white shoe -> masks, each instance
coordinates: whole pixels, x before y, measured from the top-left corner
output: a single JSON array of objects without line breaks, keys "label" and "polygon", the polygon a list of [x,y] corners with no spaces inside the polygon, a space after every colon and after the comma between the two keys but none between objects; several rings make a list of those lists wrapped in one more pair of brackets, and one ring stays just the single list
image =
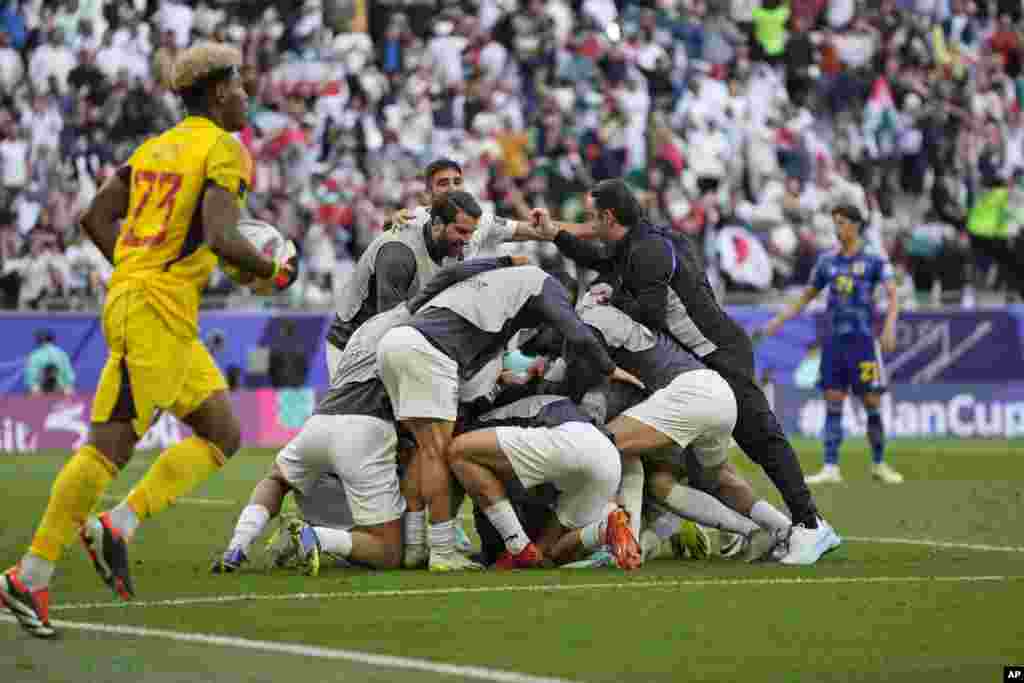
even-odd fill
[{"label": "white shoe", "polygon": [[816,563],[821,556],[841,545],[841,539],[831,526],[819,517],[817,529],[809,529],[800,524],[794,525],[791,529],[788,541],[788,552],[778,562],[789,565],[810,565]]},{"label": "white shoe", "polygon": [[841,483],[843,480],[838,465],[830,464],[826,464],[819,473],[805,477],[805,482],[810,485],[834,483]]},{"label": "white shoe", "polygon": [[905,477],[884,462],[872,466],[872,477],[886,484],[898,484],[903,483]]},{"label": "white shoe", "polygon": [[428,562],[430,555],[428,548],[425,544],[406,544],[403,550],[403,555],[402,566],[406,569],[414,569],[425,568],[428,566]]},{"label": "white shoe", "polygon": [[470,570],[480,570],[484,569],[483,565],[476,562],[456,551],[449,553],[442,553],[431,551],[429,558],[429,570],[432,572],[446,572]]}]

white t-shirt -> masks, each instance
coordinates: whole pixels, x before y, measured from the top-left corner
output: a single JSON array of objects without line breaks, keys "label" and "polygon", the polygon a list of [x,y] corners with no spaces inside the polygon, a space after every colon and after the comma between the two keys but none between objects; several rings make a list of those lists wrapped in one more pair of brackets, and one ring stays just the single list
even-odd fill
[{"label": "white t-shirt", "polygon": [[28,140],[21,138],[0,141],[0,185],[7,187],[23,187],[29,182],[29,167],[28,160],[30,147]]}]

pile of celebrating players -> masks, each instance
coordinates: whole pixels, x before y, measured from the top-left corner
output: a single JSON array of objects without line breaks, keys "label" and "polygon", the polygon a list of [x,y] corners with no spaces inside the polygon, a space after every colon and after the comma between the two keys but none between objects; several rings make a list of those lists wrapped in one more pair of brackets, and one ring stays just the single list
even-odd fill
[{"label": "pile of celebrating players", "polygon": [[[586,194],[587,223],[555,223],[544,209],[533,210],[530,222],[509,221],[483,211],[473,196],[461,190],[462,172],[456,163],[441,158],[424,173],[431,206],[397,214],[391,226],[365,251],[342,298],[326,344],[331,386],[297,436],[277,456],[268,475],[257,486],[213,572],[229,573],[240,569],[291,493],[300,514],[281,520],[267,546],[274,562],[316,574],[323,564],[440,571],[615,566],[629,571],[660,555],[706,558],[712,551],[746,560],[809,565],[840,544],[840,537],[819,514],[794,453],[755,378],[751,339],[717,304],[698,255],[686,238],[648,223],[636,198],[622,180],[601,181]],[[580,281],[576,302],[563,282],[519,256],[502,255],[502,242],[550,241],[583,272],[597,273],[592,282]],[[729,460],[732,441],[767,474],[788,507],[789,516],[759,496]],[[469,496],[481,551],[472,555],[460,512]],[[707,529],[718,529],[718,543],[713,544]]]}]

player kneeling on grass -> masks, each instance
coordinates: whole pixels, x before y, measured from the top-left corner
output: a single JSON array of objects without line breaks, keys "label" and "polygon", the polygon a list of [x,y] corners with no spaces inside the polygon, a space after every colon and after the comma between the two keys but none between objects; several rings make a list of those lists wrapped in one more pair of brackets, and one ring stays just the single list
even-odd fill
[{"label": "player kneeling on grass", "polygon": [[[247,561],[251,544],[263,532],[270,519],[280,513],[281,502],[289,489],[305,495],[324,473],[335,473],[344,485],[357,530],[335,534],[339,542],[332,552],[374,567],[397,567],[401,563],[402,515],[406,509],[406,499],[400,496],[396,462],[398,441],[391,403],[376,370],[377,345],[389,330],[410,320],[408,304],[401,304],[384,313],[378,314],[359,327],[341,354],[329,390],[297,436],[279,454],[270,473],[255,489],[248,505],[240,515],[232,541],[212,571],[231,572]],[[496,268],[523,264],[523,258],[504,257],[463,262],[441,270],[412,301],[430,298],[453,283]]]},{"label": "player kneeling on grass", "polygon": [[[419,490],[430,509],[429,566],[433,572],[482,568],[456,552],[446,455],[454,432],[462,379],[472,377],[498,358],[510,339],[520,330],[548,323],[591,358],[606,377],[641,384],[638,380],[616,367],[604,349],[575,315],[564,285],[537,267],[526,266],[484,273],[453,286],[418,308],[410,306],[414,314],[408,325],[398,326],[382,338],[378,350],[379,369],[398,419],[414,436],[418,447],[412,466],[419,471]],[[421,539],[407,538],[408,544],[427,545],[426,533]],[[545,212],[537,220],[550,221]]]},{"label": "player kneeling on grass", "polygon": [[[635,533],[639,535],[644,484],[643,458],[656,459],[659,453],[679,454],[689,446],[700,473],[690,472],[691,480],[700,477],[701,487],[715,493],[733,509],[726,509],[719,501],[697,489],[680,485],[668,467],[657,467],[647,489],[657,501],[683,517],[708,525],[742,533],[750,540],[751,560],[766,554],[787,535],[792,522],[764,500],[757,500],[750,485],[726,466],[728,446],[738,410],[732,390],[724,380],[666,333],[655,333],[608,303],[612,289],[605,283],[591,288],[579,301],[580,318],[600,335],[616,364],[639,377],[655,393],[627,410],[606,425],[623,459],[622,497]],[[569,358],[569,376],[588,372],[580,358]],[[759,528],[744,517],[753,517],[770,533],[766,539]]]},{"label": "player kneeling on grass", "polygon": [[[639,545],[629,530],[625,511],[608,503],[616,492],[621,473],[620,459],[614,445],[568,397],[550,395],[529,396],[508,402],[498,398],[499,406],[473,421],[473,427],[487,427],[462,434],[453,441],[447,453],[450,468],[504,540],[506,551],[496,562],[496,569],[540,567],[546,558],[560,564],[571,559],[578,543],[558,543],[569,533],[579,535],[586,550],[609,544],[620,568],[633,569],[639,566]],[[555,509],[555,517],[535,544],[526,534],[508,498],[504,482],[516,479],[527,489],[547,483],[554,485],[560,493]],[[514,399],[522,392],[508,391],[506,399]]]}]

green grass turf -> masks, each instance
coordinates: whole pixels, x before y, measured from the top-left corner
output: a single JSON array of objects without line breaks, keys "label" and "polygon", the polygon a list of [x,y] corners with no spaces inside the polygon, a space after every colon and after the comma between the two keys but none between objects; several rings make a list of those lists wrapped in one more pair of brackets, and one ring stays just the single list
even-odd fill
[{"label": "green grass turf", "polygon": [[[589,681],[997,681],[1005,664],[1024,662],[1020,605],[1024,603],[1024,553],[850,541],[814,567],[657,561],[630,575],[611,570],[551,571],[446,575],[329,570],[316,579],[254,568],[236,576],[209,576],[209,560],[221,550],[252,487],[267,469],[272,452],[249,450],[189,497],[233,502],[221,505],[181,503],[145,525],[132,548],[135,584],[141,601],[238,594],[336,593],[332,597],[183,605],[73,608],[75,603],[111,603],[113,595],[99,582],[80,549],[71,547],[54,583],[54,619],[145,627],[355,650]],[[852,439],[844,447],[844,484],[815,490],[821,510],[845,537],[919,539],[999,546],[1023,546],[1021,484],[1024,479],[1024,442],[973,441],[893,442],[889,461],[908,477],[905,485],[887,488],[870,480],[866,444]],[[0,626],[0,681],[323,681],[457,681],[463,677],[148,638],[66,630],[60,642],[36,642],[5,621]],[[0,458],[5,497],[0,523],[0,561],[5,567],[19,558],[45,505],[50,484],[67,453]],[[152,458],[141,455],[110,491],[114,495],[126,493]],[[741,468],[771,501],[779,501],[763,475],[736,453]],[[796,443],[807,471],[820,467],[820,447],[812,441]],[[929,577],[999,576],[1005,579],[974,582],[935,581]],[[907,581],[821,582],[829,578],[881,578]],[[796,577],[811,583],[768,583],[756,580]],[[477,588],[476,592],[424,593],[414,591]]]}]

